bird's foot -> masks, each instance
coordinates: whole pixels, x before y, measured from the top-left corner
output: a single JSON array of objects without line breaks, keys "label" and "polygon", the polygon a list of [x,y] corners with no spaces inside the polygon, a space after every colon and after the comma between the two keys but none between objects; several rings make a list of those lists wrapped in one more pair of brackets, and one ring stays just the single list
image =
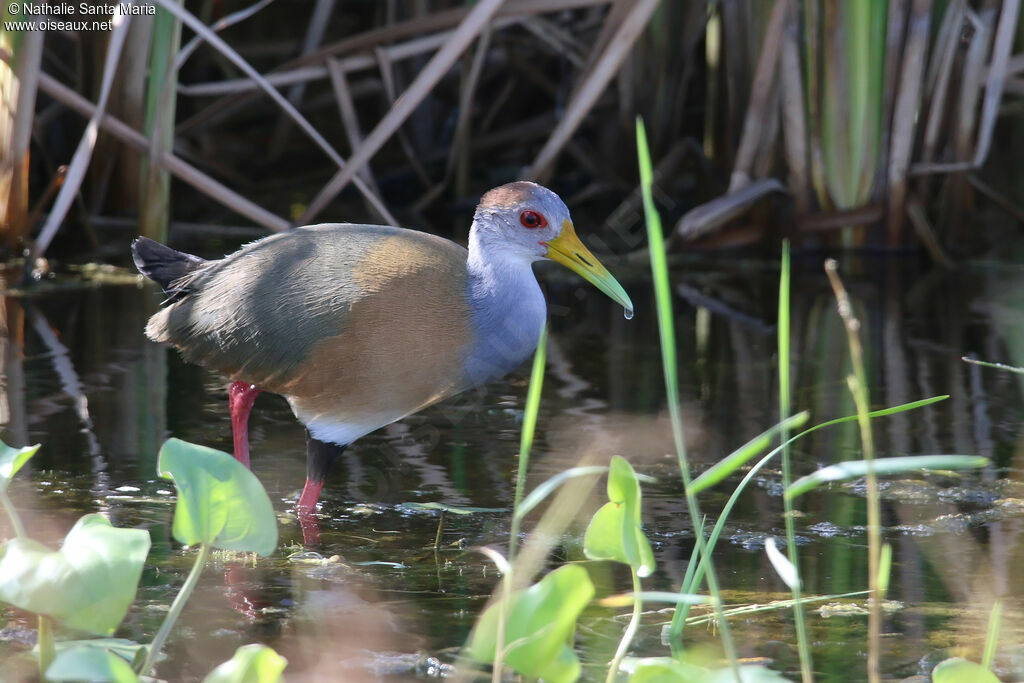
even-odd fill
[{"label": "bird's foot", "polygon": [[234,447],[234,457],[249,469],[250,466],[248,431],[248,421],[255,399],[263,391],[254,385],[236,380],[229,388],[229,409],[231,417]]}]

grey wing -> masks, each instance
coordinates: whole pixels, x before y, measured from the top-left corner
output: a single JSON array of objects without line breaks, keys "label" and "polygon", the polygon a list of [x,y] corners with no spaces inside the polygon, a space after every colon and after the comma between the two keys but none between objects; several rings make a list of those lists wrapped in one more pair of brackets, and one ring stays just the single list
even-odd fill
[{"label": "grey wing", "polygon": [[444,260],[465,260],[465,250],[452,243],[424,233],[379,226],[349,225],[325,225],[299,228],[254,242],[224,259],[212,261],[177,284],[189,294],[153,316],[146,327],[149,338],[176,346],[186,360],[217,370],[237,380],[249,382],[271,390],[303,364],[318,341],[339,334],[353,305],[368,294],[364,283],[359,282],[359,273],[365,261],[375,261],[375,250],[387,238],[409,241],[416,253],[439,253]]}]

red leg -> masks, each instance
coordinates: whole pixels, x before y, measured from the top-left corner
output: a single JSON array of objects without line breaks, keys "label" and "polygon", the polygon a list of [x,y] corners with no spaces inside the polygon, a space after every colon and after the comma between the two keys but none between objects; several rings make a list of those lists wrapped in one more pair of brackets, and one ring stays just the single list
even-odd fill
[{"label": "red leg", "polygon": [[297,508],[299,512],[308,514],[314,512],[325,480],[314,481],[307,478],[304,488],[297,504]]},{"label": "red leg", "polygon": [[262,392],[260,388],[245,382],[237,381],[232,383],[229,390],[229,406],[231,418],[234,444],[234,457],[248,468],[250,464],[248,434],[248,419],[256,397]]},{"label": "red leg", "polygon": [[344,451],[345,446],[316,440],[307,430],[307,476],[304,488],[297,503],[297,514],[303,533],[305,546],[320,546],[319,526],[315,513],[317,504],[328,472],[331,466]]},{"label": "red leg", "polygon": [[315,547],[321,544],[319,525],[315,512],[320,493],[323,486],[323,480],[315,481],[307,479],[303,490],[296,507],[297,515],[303,535],[303,544],[307,547]]}]

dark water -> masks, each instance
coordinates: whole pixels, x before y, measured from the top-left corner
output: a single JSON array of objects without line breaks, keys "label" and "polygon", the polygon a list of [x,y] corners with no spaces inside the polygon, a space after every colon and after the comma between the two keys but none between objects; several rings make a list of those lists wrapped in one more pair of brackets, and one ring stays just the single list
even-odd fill
[{"label": "dark water", "polygon": [[[370,435],[352,447],[330,476],[321,507],[322,559],[306,556],[291,508],[304,480],[304,433],[280,397],[260,396],[250,425],[254,469],[267,488],[281,519],[281,548],[272,558],[252,564],[215,556],[168,644],[169,659],[158,671],[167,680],[198,680],[243,643],[265,641],[289,659],[288,680],[409,680],[444,675],[499,576],[474,546],[506,548],[527,369]],[[1024,676],[1021,625],[1024,589],[1024,443],[1021,439],[1024,377],[965,364],[963,354],[1024,366],[1024,269],[982,264],[952,273],[919,270],[906,259],[842,263],[863,331],[875,408],[948,393],[948,401],[873,422],[879,455],[962,453],[989,456],[992,466],[972,473],[891,477],[883,482],[885,536],[895,556],[883,640],[883,669],[892,679],[925,672],[952,651],[978,659],[993,598],[1006,600],[999,664],[1007,679]],[[32,536],[55,545],[80,514],[98,510],[118,525],[149,528],[154,542],[137,600],[117,635],[149,641],[195,556],[171,539],[172,485],[155,477],[156,451],[169,435],[231,451],[225,381],[143,338],[142,330],[160,295],[131,277],[102,274],[45,283],[30,295],[9,290],[2,307],[0,418],[5,443],[43,443],[43,448],[10,489]],[[594,290],[545,271],[553,319],[549,363],[530,477],[531,486],[587,458],[601,463],[619,453],[658,482],[644,486],[644,527],[655,548],[658,569],[645,589],[677,590],[693,545],[667,419],[650,285],[642,273],[615,269],[638,306],[631,322]],[[695,468],[703,469],[777,421],[775,310],[777,264],[733,259],[676,271],[676,331],[686,429]],[[844,379],[849,372],[846,339],[817,256],[797,257],[793,288],[794,407],[811,410],[813,423],[854,412]],[[806,593],[825,596],[865,589],[867,580],[863,485],[855,482],[802,497],[797,522]],[[762,550],[766,535],[784,537],[780,477],[775,463],[762,470],[733,512],[715,556],[729,605],[763,605],[789,596]],[[863,679],[866,623],[863,598],[829,599],[807,609],[819,680]],[[797,664],[789,609],[737,616],[730,621],[741,652],[792,676]],[[587,678],[601,679],[626,622],[615,609],[593,607],[584,614],[577,638]],[[818,432],[795,448],[797,474],[861,454],[855,424]],[[574,504],[579,513],[554,551],[553,563],[581,559],[584,524],[604,496],[602,481]],[[13,672],[35,621],[8,610],[0,650]],[[632,652],[645,656],[668,654],[660,634],[671,615],[651,605]],[[431,502],[507,509],[445,518],[437,551],[438,514],[411,510],[401,503]],[[600,594],[628,590],[628,575],[604,563],[587,563]],[[709,625],[688,627],[686,644],[718,655],[716,635]],[[703,509],[715,516],[738,478],[701,495]]]}]

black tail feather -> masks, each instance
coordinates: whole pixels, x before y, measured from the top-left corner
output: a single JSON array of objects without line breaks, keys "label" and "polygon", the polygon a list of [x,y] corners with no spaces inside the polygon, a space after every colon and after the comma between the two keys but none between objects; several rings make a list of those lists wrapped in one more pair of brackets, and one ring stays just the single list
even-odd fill
[{"label": "black tail feather", "polygon": [[146,237],[139,237],[132,243],[131,248],[133,260],[139,272],[160,285],[165,293],[172,295],[181,293],[180,288],[175,287],[175,283],[185,276],[201,267],[207,261],[193,255],[178,251]]}]

